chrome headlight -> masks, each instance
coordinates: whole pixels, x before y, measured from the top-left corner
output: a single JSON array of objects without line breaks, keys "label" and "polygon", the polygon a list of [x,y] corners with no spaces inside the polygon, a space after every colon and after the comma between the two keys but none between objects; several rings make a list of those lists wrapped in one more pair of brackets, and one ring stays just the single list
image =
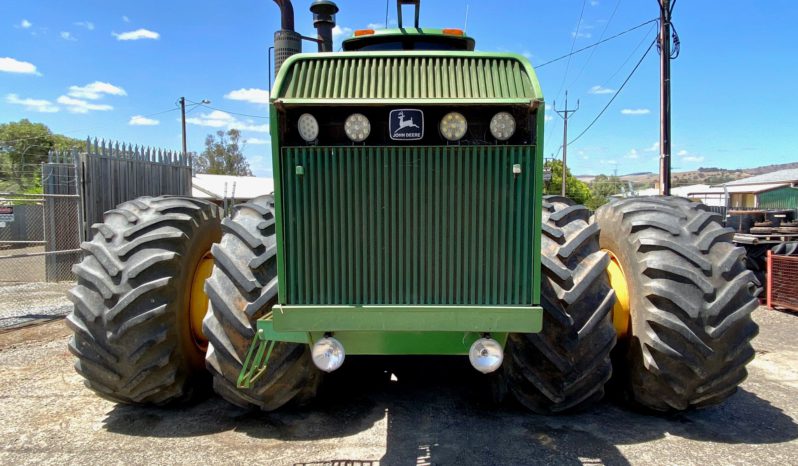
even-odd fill
[{"label": "chrome headlight", "polygon": [[444,116],[440,123],[440,127],[439,128],[442,135],[449,141],[459,141],[465,134],[468,126],[467,121],[463,115],[457,112],[450,112]]},{"label": "chrome headlight", "polygon": [[498,141],[505,141],[512,137],[516,128],[516,122],[513,116],[507,112],[499,112],[493,116],[490,122],[490,132]]},{"label": "chrome headlight", "polygon": [[315,117],[308,113],[304,113],[299,117],[297,125],[301,138],[307,142],[313,142],[318,138],[319,130],[319,126]]},{"label": "chrome headlight", "polygon": [[344,127],[347,137],[354,142],[362,142],[369,136],[371,127],[370,128],[370,123],[367,117],[359,113],[355,113],[346,118]]}]

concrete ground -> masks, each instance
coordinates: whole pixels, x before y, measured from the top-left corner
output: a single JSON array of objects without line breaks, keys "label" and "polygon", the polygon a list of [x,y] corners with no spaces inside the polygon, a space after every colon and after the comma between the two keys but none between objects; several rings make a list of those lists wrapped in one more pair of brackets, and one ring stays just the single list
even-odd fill
[{"label": "concrete ground", "polygon": [[0,333],[0,464],[153,464],[200,463],[284,465],[387,465],[646,464],[700,465],[755,464],[796,464],[798,447],[798,316],[759,308],[754,315],[762,330],[755,342],[757,357],[750,365],[750,376],[736,395],[718,407],[666,417],[641,415],[608,400],[584,413],[554,417],[534,416],[515,406],[494,407],[484,401],[484,379],[462,359],[349,359],[342,370],[327,379],[322,396],[313,408],[268,414],[245,412],[211,396],[192,405],[169,409],[142,408],[113,404],[92,394],[72,368],[72,357],[65,348],[69,332],[61,321]]}]

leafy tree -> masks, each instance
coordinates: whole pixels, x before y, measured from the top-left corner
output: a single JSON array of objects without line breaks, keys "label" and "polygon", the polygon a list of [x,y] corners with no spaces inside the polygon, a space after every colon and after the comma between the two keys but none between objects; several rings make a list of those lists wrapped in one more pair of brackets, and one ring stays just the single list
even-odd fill
[{"label": "leafy tree", "polygon": [[240,142],[240,131],[235,129],[231,129],[227,131],[217,131],[215,135],[208,135],[205,140],[205,148],[203,152],[195,158],[194,169],[197,173],[243,176],[252,176],[252,172],[246,159],[242,152],[242,146]]},{"label": "leafy tree", "polygon": [[41,192],[41,163],[46,162],[48,151],[53,150],[65,150],[82,147],[81,141],[52,133],[46,125],[39,123],[33,123],[26,119],[20,121],[0,124],[0,190],[18,192]]},{"label": "leafy tree", "polygon": [[[591,194],[588,185],[572,176],[570,170],[566,169],[566,195],[579,204],[584,204],[590,198]],[[559,160],[550,160],[545,163],[544,167],[551,170],[551,181],[544,186],[544,194],[560,194],[562,181],[562,162]]]}]

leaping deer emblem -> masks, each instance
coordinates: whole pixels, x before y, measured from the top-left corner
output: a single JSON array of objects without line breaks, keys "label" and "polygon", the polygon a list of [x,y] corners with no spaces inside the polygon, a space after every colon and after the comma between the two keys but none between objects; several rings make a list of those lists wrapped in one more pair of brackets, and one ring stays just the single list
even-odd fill
[{"label": "leaping deer emblem", "polygon": [[394,133],[395,136],[400,130],[410,127],[415,128],[419,128],[419,126],[414,123],[412,117],[407,120],[404,119],[404,112],[398,112],[399,122],[399,126]]}]

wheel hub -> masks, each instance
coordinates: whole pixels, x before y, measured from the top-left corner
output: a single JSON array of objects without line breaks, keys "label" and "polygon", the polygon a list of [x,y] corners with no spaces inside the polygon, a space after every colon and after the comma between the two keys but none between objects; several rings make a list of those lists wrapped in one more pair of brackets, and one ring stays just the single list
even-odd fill
[{"label": "wheel hub", "polygon": [[209,250],[202,257],[195,268],[191,284],[191,293],[189,303],[189,322],[192,336],[195,343],[204,352],[207,348],[208,341],[202,330],[202,323],[208,309],[208,298],[204,290],[204,285],[207,278],[209,278],[212,272],[214,261]]},{"label": "wheel hub", "polygon": [[607,268],[607,273],[609,278],[610,284],[616,295],[616,301],[613,307],[613,324],[619,337],[623,338],[627,336],[629,332],[631,317],[629,291],[628,283],[623,269],[616,255],[611,251],[604,249],[610,257],[610,262]]}]

